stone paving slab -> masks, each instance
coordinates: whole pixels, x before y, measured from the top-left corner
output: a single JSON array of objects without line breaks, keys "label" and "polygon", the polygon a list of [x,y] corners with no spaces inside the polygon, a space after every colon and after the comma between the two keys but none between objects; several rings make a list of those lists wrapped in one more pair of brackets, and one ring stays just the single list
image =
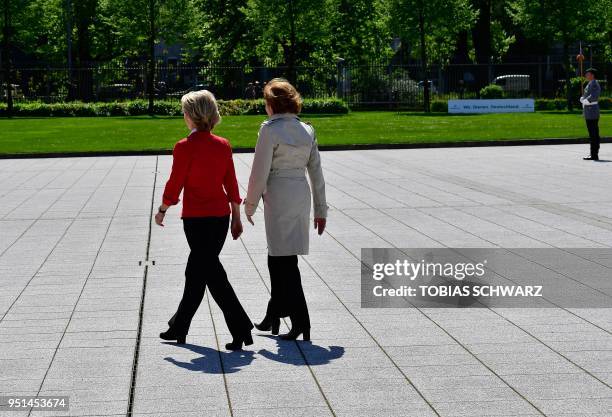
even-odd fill
[{"label": "stone paving slab", "polygon": [[[169,156],[67,158],[0,161],[0,192],[5,206],[0,218],[0,395],[70,395],[70,412],[5,413],[0,415],[255,416],[612,416],[612,309],[514,309],[360,309],[360,251],[362,247],[608,248],[612,246],[612,164],[582,162],[583,145],[326,152],[322,154],[331,210],[326,234],[312,237],[311,254],[300,259],[303,283],[311,311],[313,342],[284,342],[256,332],[255,344],[242,352],[227,352],[222,347],[231,338],[216,304],[206,296],[195,318],[186,346],[161,342],[158,337],[181,297],[187,249],[177,209],[171,209],[164,228],[149,228],[152,208],[157,206],[172,163]],[[245,224],[245,235],[237,241],[228,239],[221,258],[237,293],[254,322],[263,316],[269,291],[263,218],[258,212],[255,227]],[[610,291],[608,260],[579,259],[567,252],[568,268],[583,268],[597,274],[602,291]],[[247,184],[252,154],[235,154],[236,169],[243,195]]]}]

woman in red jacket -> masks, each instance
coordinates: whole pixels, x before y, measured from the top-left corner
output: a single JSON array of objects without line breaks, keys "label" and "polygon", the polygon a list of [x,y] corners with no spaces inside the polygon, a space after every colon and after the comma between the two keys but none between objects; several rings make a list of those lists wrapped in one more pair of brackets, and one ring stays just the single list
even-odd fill
[{"label": "woman in red jacket", "polygon": [[236,296],[218,256],[224,244],[231,218],[231,232],[235,241],[243,231],[240,215],[240,196],[233,163],[231,146],[226,139],[214,135],[210,132],[220,120],[217,104],[213,95],[207,89],[183,95],[181,102],[185,122],[192,133],[174,146],[172,171],[163,193],[163,201],[155,218],[156,223],[162,227],[167,208],[178,203],[180,193],[184,188],[182,217],[185,235],[191,251],[185,272],[186,280],[183,296],[176,313],[169,321],[170,328],[159,336],[163,339],[184,343],[193,317],[203,298],[206,287],[222,311],[233,340],[225,346],[229,350],[239,350],[243,346],[252,344],[251,330],[253,325]]}]

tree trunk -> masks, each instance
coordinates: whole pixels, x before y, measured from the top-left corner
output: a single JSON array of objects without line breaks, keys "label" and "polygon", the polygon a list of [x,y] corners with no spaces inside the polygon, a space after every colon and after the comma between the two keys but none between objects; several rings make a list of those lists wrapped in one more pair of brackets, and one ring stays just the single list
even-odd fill
[{"label": "tree trunk", "polygon": [[476,73],[476,86],[478,91],[483,87],[490,83],[488,65],[490,61],[492,53],[491,34],[491,0],[474,0],[474,8],[479,11],[478,18],[472,30],[472,37],[475,53],[476,63],[479,64]]},{"label": "tree trunk", "polygon": [[10,0],[4,0],[4,13],[3,44],[4,58],[3,62],[4,64],[7,104],[7,116],[11,118],[13,111],[12,83],[11,74],[11,38],[11,15],[9,7],[10,7]]},{"label": "tree trunk", "polygon": [[79,0],[74,5],[75,9],[77,41],[76,48],[76,53],[78,61],[78,74],[77,78],[79,87],[78,95],[81,100],[90,102],[93,98],[93,75],[91,69],[91,38],[90,25],[92,24],[96,11],[97,0]]},{"label": "tree trunk", "polygon": [[475,53],[476,61],[479,64],[489,64],[492,53],[491,26],[491,21],[492,7],[491,0],[474,0],[474,8],[479,11],[478,17],[472,30],[472,36]]},{"label": "tree trunk", "polygon": [[155,39],[156,35],[155,18],[155,4],[156,0],[149,0],[149,24],[150,24],[148,40],[149,53],[147,82],[148,104],[148,113],[153,116],[154,110],[154,101],[155,93],[154,89],[155,67]]},{"label": "tree trunk", "polygon": [[66,55],[67,63],[67,79],[68,89],[67,100],[70,101],[74,100],[76,98],[75,91],[75,82],[73,76],[73,66],[72,43],[73,45],[72,36],[72,32],[73,28],[72,19],[73,14],[72,1],[70,0],[65,0],[65,23],[66,37],[67,57]]},{"label": "tree trunk", "polygon": [[470,62],[469,55],[468,35],[468,31],[466,30],[460,32],[457,36],[456,49],[452,63],[456,64],[466,64]]},{"label": "tree trunk", "polygon": [[288,57],[287,61],[288,67],[288,78],[291,83],[295,85],[296,81],[296,71],[295,66],[296,56],[295,52],[296,46],[295,15],[294,8],[294,0],[289,0],[289,6],[288,4],[289,13],[290,33]]},{"label": "tree trunk", "polygon": [[423,81],[423,99],[424,111],[429,114],[430,110],[430,90],[428,72],[427,53],[426,49],[425,30],[424,2],[421,0],[419,10],[419,27],[420,39],[421,59],[423,75],[424,80]]}]

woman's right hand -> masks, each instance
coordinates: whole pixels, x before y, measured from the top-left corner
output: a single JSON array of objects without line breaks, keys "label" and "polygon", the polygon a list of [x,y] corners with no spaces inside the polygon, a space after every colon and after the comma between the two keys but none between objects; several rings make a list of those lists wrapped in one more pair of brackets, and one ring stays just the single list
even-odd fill
[{"label": "woman's right hand", "polygon": [[246,200],[246,198],[243,202],[244,206],[244,211],[248,222],[252,225],[254,225],[254,222],[252,218],[252,214],[249,214],[247,206],[248,204]]},{"label": "woman's right hand", "polygon": [[155,215],[155,221],[157,225],[164,227],[164,226],[163,222],[165,217],[165,213],[159,212]]}]

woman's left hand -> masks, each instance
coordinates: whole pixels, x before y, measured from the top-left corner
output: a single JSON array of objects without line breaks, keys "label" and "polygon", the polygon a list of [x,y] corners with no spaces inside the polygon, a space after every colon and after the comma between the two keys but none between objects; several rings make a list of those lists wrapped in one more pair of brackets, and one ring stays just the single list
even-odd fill
[{"label": "woman's left hand", "polygon": [[240,218],[232,218],[231,225],[231,233],[234,240],[236,240],[240,237],[243,232],[243,226],[241,221]]},{"label": "woman's left hand", "polygon": [[322,235],[325,229],[326,225],[326,219],[324,218],[315,218],[314,221],[314,228],[317,229],[318,233],[318,235]]}]

